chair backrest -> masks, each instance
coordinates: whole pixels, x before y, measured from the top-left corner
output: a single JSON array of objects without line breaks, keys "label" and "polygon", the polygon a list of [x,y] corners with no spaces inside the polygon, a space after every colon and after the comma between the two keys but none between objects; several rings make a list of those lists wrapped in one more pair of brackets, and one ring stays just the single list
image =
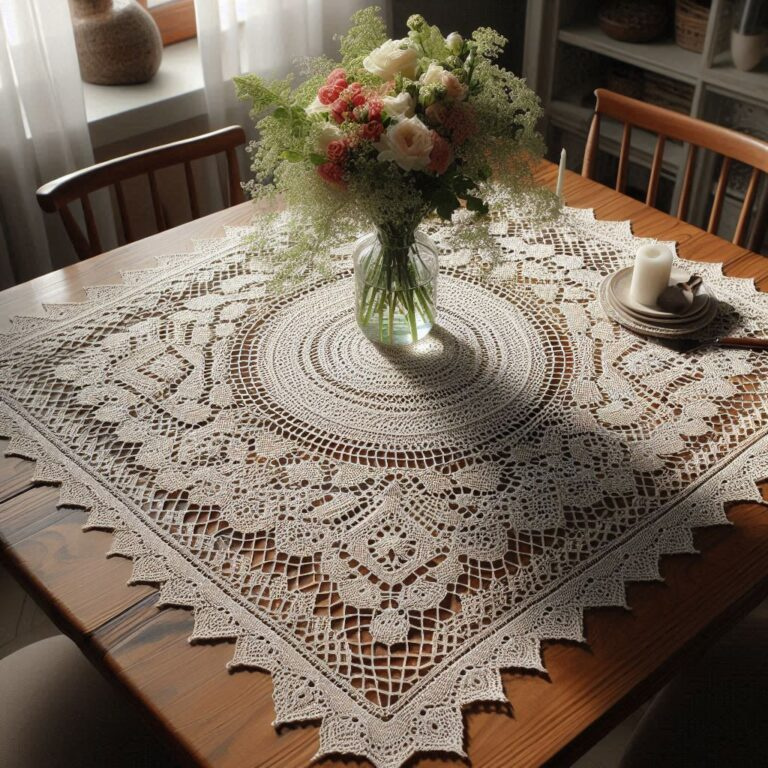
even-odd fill
[{"label": "chair backrest", "polygon": [[[709,233],[717,233],[732,162],[736,160],[753,168],[733,236],[733,243],[743,245],[751,212],[754,205],[761,173],[768,174],[768,142],[698,119],[603,89],[597,89],[595,110],[587,140],[581,175],[593,178],[600,133],[600,120],[603,115],[623,123],[623,129],[615,188],[622,193],[626,185],[632,126],[658,135],[652,161],[646,199],[648,205],[655,206],[666,139],[677,140],[689,144],[677,211],[677,218],[685,219],[688,213],[697,149],[702,148],[722,156],[722,163],[707,228]],[[763,223],[768,213],[768,206],[764,206],[765,210],[758,212],[755,219],[750,247],[757,249],[756,234],[764,231]]]},{"label": "chair backrest", "polygon": [[[247,141],[241,126],[231,126],[213,132],[120,157],[82,169],[49,182],[40,187],[36,194],[39,205],[45,212],[58,212],[80,260],[99,254],[103,250],[88,194],[114,185],[125,241],[132,242],[133,236],[122,184],[124,180],[147,174],[156,225],[159,231],[166,229],[167,225],[159,194],[155,172],[166,167],[184,164],[187,192],[193,219],[200,217],[199,204],[191,164],[193,160],[225,152],[228,172],[229,206],[244,201],[240,180],[236,149]],[[82,231],[68,205],[78,199],[81,203],[87,232]]]}]

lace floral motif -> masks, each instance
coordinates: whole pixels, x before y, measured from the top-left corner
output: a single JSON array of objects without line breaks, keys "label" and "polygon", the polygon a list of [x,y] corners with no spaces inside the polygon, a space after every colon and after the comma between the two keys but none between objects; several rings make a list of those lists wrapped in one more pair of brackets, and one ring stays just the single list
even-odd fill
[{"label": "lace floral motif", "polygon": [[[436,225],[429,234],[443,247],[439,328],[414,348],[382,349],[367,342],[355,326],[350,265],[340,258],[336,278],[316,280],[285,296],[269,292],[267,261],[245,255],[242,229],[201,244],[194,254],[161,258],[157,270],[125,274],[125,285],[91,289],[89,304],[47,308],[46,318],[18,318],[0,353],[3,432],[14,437],[10,451],[38,460],[37,479],[62,484],[62,500],[90,509],[89,526],[115,529],[113,553],[134,558],[134,581],[160,584],[162,604],[192,606],[196,617],[193,639],[236,638],[233,665],[264,668],[273,674],[277,722],[322,719],[320,751],[362,754],[382,768],[394,768],[418,750],[463,751],[461,706],[480,700],[504,700],[499,669],[540,667],[541,639],[581,639],[583,608],[624,604],[624,581],[657,578],[659,555],[692,551],[691,528],[725,522],[724,501],[761,499],[754,482],[768,475],[763,449],[768,427],[767,359],[749,351],[727,351],[705,346],[686,354],[624,331],[606,318],[595,294],[604,276],[629,263],[638,244],[627,223],[596,222],[590,211],[569,209],[556,224],[542,229],[528,225],[511,211],[494,225],[506,257],[491,267],[478,255],[450,251],[447,232]],[[723,304],[712,334],[768,335],[768,300],[747,280],[723,277],[719,266],[696,264]]]}]

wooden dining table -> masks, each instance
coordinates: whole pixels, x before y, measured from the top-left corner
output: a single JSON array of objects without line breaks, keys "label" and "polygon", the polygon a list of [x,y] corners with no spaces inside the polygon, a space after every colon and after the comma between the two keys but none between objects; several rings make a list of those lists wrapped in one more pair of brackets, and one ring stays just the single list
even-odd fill
[{"label": "wooden dining table", "polygon": [[[34,464],[9,456],[0,461],[0,559],[57,625],[115,685],[120,694],[131,699],[175,751],[181,764],[218,768],[295,767],[309,765],[318,748],[316,723],[275,728],[270,675],[257,671],[226,672],[233,648],[229,642],[189,644],[194,621],[190,610],[157,607],[158,593],[151,585],[128,586],[132,563],[119,557],[107,558],[112,536],[105,531],[82,532],[86,511],[61,505],[57,488],[34,483]],[[555,642],[544,644],[545,674],[506,672],[503,677],[510,705],[473,705],[466,710],[466,747],[469,765],[486,768],[569,765],[760,602],[768,592],[768,513],[759,503],[737,503],[727,509],[731,525],[697,530],[694,541],[700,554],[665,557],[661,564],[662,582],[629,585],[627,592],[629,610],[616,608],[588,610],[585,619],[586,644]],[[0,331],[15,315],[41,314],[43,304],[84,301],[86,286],[120,282],[120,271],[151,266],[155,255],[189,250],[194,239],[218,236],[226,225],[246,225],[255,213],[248,202],[183,225],[0,292]],[[567,173],[563,192],[569,206],[594,208],[597,219],[631,220],[635,235],[677,241],[681,257],[724,264],[725,274],[754,278],[760,288],[768,290],[768,260],[574,173]],[[424,754],[408,763],[419,768],[468,764],[452,756]],[[318,760],[320,767],[366,765],[366,760],[345,756]],[[542,184],[554,186],[556,168],[546,162],[537,173]]]}]

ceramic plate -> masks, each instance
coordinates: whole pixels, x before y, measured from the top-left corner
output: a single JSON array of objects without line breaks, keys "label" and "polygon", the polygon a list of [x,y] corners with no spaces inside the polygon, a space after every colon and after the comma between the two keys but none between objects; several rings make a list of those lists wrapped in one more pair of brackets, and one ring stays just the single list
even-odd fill
[{"label": "ceramic plate", "polygon": [[719,308],[719,304],[714,295],[709,291],[706,311],[691,318],[687,318],[687,322],[676,324],[660,323],[650,318],[643,320],[631,315],[616,302],[610,290],[611,276],[602,282],[599,291],[600,301],[607,316],[628,329],[642,335],[661,338],[669,338],[693,336],[710,324],[717,315]]},{"label": "ceramic plate", "polygon": [[629,316],[639,321],[647,322],[663,326],[674,326],[684,324],[689,324],[699,319],[705,314],[710,311],[711,297],[707,293],[705,301],[699,303],[698,307],[695,311],[686,313],[682,315],[674,315],[670,317],[649,317],[633,310],[626,306],[619,303],[615,296],[609,295],[610,299],[615,306]]},{"label": "ceramic plate", "polygon": [[[696,316],[700,312],[706,311],[704,305],[709,302],[707,287],[703,284],[698,291],[690,308],[683,314],[668,312],[656,306],[651,307],[639,303],[630,296],[630,289],[633,267],[628,267],[615,273],[608,278],[609,289],[617,304],[638,316],[647,318],[651,320],[662,319],[678,319]],[[673,269],[669,285],[687,281],[691,275],[678,269]]]}]

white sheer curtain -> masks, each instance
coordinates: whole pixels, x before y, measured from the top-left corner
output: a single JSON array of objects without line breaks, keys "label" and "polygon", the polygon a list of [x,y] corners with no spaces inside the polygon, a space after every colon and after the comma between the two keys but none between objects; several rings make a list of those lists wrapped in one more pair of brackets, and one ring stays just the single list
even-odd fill
[{"label": "white sheer curtain", "polygon": [[[35,200],[35,190],[42,183],[93,162],[68,2],[53,0],[0,0],[0,190],[0,288],[26,280],[75,260],[58,217],[43,214]],[[105,234],[107,245],[114,237],[108,230]]]},{"label": "white sheer curtain", "polygon": [[346,30],[349,18],[354,11],[372,4],[370,0],[195,0],[199,44],[201,51],[209,119],[213,128],[235,122],[248,128],[247,107],[237,103],[231,81],[233,76],[246,72],[278,77],[292,70],[295,58],[324,54],[334,58],[338,53],[338,44],[332,37]]}]

